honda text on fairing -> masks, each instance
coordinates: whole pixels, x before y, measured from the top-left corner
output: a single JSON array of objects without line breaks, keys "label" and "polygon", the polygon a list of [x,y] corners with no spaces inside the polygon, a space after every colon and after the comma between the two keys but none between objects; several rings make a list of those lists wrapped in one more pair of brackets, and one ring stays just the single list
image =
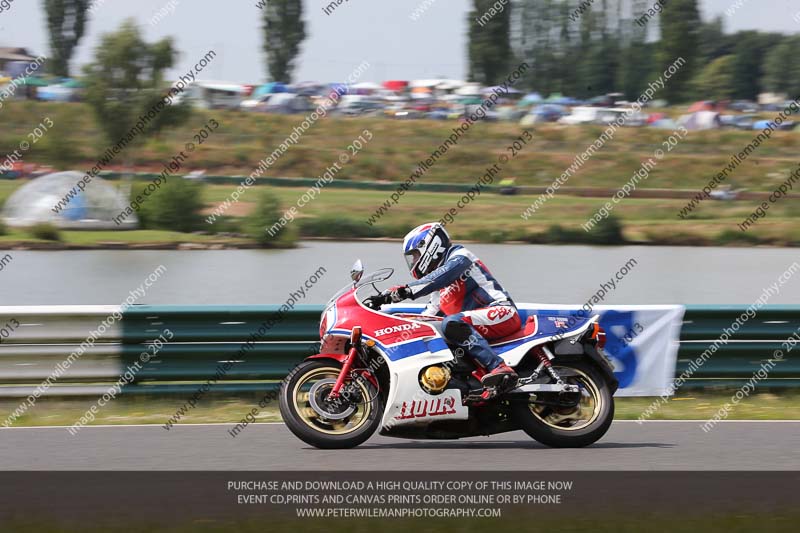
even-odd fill
[{"label": "honda text on fairing", "polygon": [[385,293],[374,296],[375,284],[391,277],[393,269],[383,269],[365,276],[360,261],[353,266],[352,282],[329,300],[320,322],[321,350],[297,366],[281,384],[280,409],[288,428],[300,439],[318,448],[349,448],[358,446],[379,430],[382,435],[418,439],[450,439],[494,434],[521,429],[540,443],[555,447],[582,447],[593,443],[604,435],[612,423],[617,382],[610,363],[604,354],[605,335],[596,316],[581,318],[560,315],[528,313],[519,332],[491,342],[492,349],[520,376],[514,387],[486,399],[481,379],[486,371],[455,345],[448,345],[441,332],[441,317],[403,312],[383,306]]}]

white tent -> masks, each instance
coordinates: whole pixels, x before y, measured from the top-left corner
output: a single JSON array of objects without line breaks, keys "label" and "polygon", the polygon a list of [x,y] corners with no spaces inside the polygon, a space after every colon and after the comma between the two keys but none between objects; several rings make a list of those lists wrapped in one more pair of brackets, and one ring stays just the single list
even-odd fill
[{"label": "white tent", "polygon": [[354,89],[359,90],[378,90],[382,89],[382,85],[372,82],[361,82],[350,86]]},{"label": "white tent", "polygon": [[419,80],[413,80],[409,82],[409,88],[419,88],[421,87],[426,88],[433,88],[437,86],[442,80],[438,79],[423,79]]},{"label": "white tent", "polygon": [[699,130],[714,129],[720,127],[720,122],[719,113],[712,111],[699,111],[691,114],[684,115],[679,118],[678,123],[689,130]]},{"label": "white tent", "polygon": [[480,84],[471,82],[464,85],[455,91],[455,93],[464,96],[481,96],[483,88]]},{"label": "white tent", "polygon": [[114,221],[128,206],[128,196],[106,180],[96,176],[76,195],[72,196],[68,203],[55,213],[52,208],[59,204],[84,176],[82,172],[68,171],[49,174],[32,180],[19,187],[8,199],[3,208],[3,218],[9,226],[28,226],[42,222],[51,223],[62,228],[89,229],[129,229],[138,226],[138,220],[135,213],[124,218],[118,226]]},{"label": "white tent", "polygon": [[436,89],[444,91],[456,90],[464,86],[467,82],[461,80],[448,79],[444,80],[441,80],[439,84],[436,85]]}]

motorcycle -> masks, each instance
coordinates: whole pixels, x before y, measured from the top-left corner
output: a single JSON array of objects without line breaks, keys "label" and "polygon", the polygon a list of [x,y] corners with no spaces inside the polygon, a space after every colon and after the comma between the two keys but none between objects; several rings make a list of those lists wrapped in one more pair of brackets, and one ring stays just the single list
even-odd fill
[{"label": "motorcycle", "polygon": [[[375,284],[390,278],[394,270],[386,267],[366,276],[360,260],[355,263],[351,272],[352,281],[328,301],[320,322],[321,351],[296,366],[282,383],[279,397],[281,414],[288,428],[301,440],[317,448],[336,449],[357,447],[380,429],[381,435],[415,439],[453,439],[521,430],[540,443],[552,447],[584,447],[602,438],[614,420],[614,395],[618,386],[611,363],[603,352],[606,336],[596,315],[586,318],[556,314],[528,313],[519,332],[490,342],[493,349],[520,377],[510,390],[496,390],[487,401],[480,379],[486,372],[457,346],[448,344],[441,332],[441,318],[391,308],[387,293],[380,292]],[[370,286],[377,294],[364,298]]]}]

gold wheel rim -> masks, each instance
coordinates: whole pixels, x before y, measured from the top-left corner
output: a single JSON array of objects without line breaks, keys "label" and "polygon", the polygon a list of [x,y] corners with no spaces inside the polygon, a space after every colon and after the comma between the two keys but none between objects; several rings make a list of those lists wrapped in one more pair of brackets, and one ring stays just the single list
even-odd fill
[{"label": "gold wheel rim", "polygon": [[[314,430],[323,433],[331,435],[343,435],[354,432],[363,426],[368,420],[372,410],[372,402],[363,401],[357,405],[353,414],[341,420],[327,420],[311,406],[309,392],[315,381],[324,379],[337,378],[341,370],[333,367],[324,367],[313,370],[305,375],[296,383],[291,392],[292,403],[299,419]],[[356,384],[360,391],[363,400],[370,398],[371,393],[363,382],[356,380]]]},{"label": "gold wheel rim", "polygon": [[556,409],[550,406],[530,404],[529,408],[536,417],[548,426],[561,431],[577,431],[587,427],[597,420],[603,407],[603,400],[595,383],[583,372],[574,368],[555,367],[557,371],[562,370],[569,371],[570,375],[562,375],[565,382],[569,384],[578,385],[580,389],[581,399],[576,408],[564,409]]}]

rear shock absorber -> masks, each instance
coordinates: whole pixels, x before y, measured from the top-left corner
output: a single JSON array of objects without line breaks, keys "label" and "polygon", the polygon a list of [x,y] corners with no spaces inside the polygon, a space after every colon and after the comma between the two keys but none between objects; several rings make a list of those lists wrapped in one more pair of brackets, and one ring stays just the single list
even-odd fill
[{"label": "rear shock absorber", "polygon": [[560,385],[564,383],[561,377],[552,366],[551,359],[554,357],[550,351],[546,346],[538,346],[534,348],[534,353],[540,361],[541,365],[554,380]]}]

